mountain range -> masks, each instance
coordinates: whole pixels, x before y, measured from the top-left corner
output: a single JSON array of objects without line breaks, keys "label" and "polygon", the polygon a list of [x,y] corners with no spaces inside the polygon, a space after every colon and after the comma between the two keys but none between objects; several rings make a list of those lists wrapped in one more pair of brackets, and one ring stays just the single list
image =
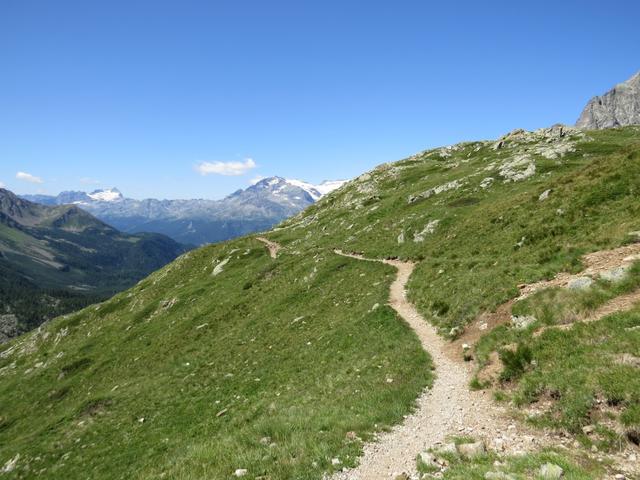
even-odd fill
[{"label": "mountain range", "polygon": [[187,250],[184,246],[165,236],[158,234],[123,234],[75,205],[47,206],[21,199],[8,190],[0,189],[0,316],[0,341],[41,324],[45,320],[108,297],[134,283],[174,259]]},{"label": "mountain range", "polygon": [[290,180],[280,177],[268,177],[245,189],[240,189],[221,200],[194,199],[190,200],[164,200],[150,199],[138,200],[124,197],[117,188],[89,192],[65,191],[56,196],[38,195],[23,195],[25,199],[47,205],[74,204],[89,212],[101,220],[124,232],[130,233],[151,232],[164,234],[183,244],[199,245],[221,241],[270,228],[281,221],[299,212],[342,185],[345,181],[327,181],[317,185],[297,180]]}]

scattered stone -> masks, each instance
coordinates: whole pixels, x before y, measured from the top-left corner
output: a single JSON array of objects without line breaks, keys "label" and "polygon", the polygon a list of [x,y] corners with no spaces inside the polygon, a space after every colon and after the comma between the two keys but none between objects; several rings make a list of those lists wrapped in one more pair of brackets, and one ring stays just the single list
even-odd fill
[{"label": "scattered stone", "polygon": [[236,469],[234,473],[235,476],[238,477],[244,477],[248,473],[247,469]]},{"label": "scattered stone", "polygon": [[589,288],[593,285],[594,281],[591,277],[579,277],[572,280],[568,283],[567,288],[574,290],[581,290]]},{"label": "scattered stone", "polygon": [[615,480],[624,480],[626,479],[625,475],[621,474],[615,474],[615,477],[614,475]]},{"label": "scattered stone", "polygon": [[536,171],[536,167],[532,158],[527,153],[514,156],[510,161],[505,162],[500,169],[499,173],[504,179],[504,183],[511,182],[522,181],[534,175]]},{"label": "scattered stone", "polygon": [[220,410],[216,415],[216,417],[220,417],[227,413],[228,409],[227,408]]},{"label": "scattered stone", "polygon": [[547,464],[542,465],[539,472],[540,477],[545,480],[555,480],[559,479],[563,477],[564,473],[563,469],[559,466],[555,464],[549,463],[545,463]]},{"label": "scattered stone", "polygon": [[428,222],[428,223],[421,232],[414,234],[413,241],[417,243],[424,241],[426,235],[434,233],[436,228],[440,221],[441,220],[432,220]]},{"label": "scattered stone", "polygon": [[405,241],[404,231],[403,231],[398,235],[397,239],[397,243],[399,244],[403,244]]},{"label": "scattered stone", "polygon": [[539,201],[543,201],[547,199],[549,196],[551,191],[552,190],[548,189],[541,194],[540,195],[538,199]]},{"label": "scattered stone", "polygon": [[431,188],[419,194],[410,196],[408,198],[407,203],[411,204],[423,199],[427,199],[434,195],[435,195],[451,190],[455,190],[459,189],[462,185],[461,181],[457,179],[447,183]]},{"label": "scattered stone", "polygon": [[8,473],[14,470],[20,457],[19,453],[12,458],[7,461],[0,472],[3,473]]},{"label": "scattered stone", "polygon": [[457,445],[457,450],[460,455],[465,458],[471,459],[476,458],[485,454],[486,450],[485,446],[483,442],[476,442],[472,443],[466,443]]},{"label": "scattered stone", "polygon": [[493,183],[494,182],[494,178],[492,177],[487,177],[483,179],[480,184],[480,187],[484,189],[489,188]]},{"label": "scattered stone", "polygon": [[271,442],[271,437],[267,436],[260,438],[260,442],[261,444],[266,446],[270,444]]},{"label": "scattered stone", "polygon": [[212,276],[216,276],[220,274],[223,270],[225,265],[230,261],[231,257],[229,257],[219,262],[214,268],[212,272]]},{"label": "scattered stone", "polygon": [[410,480],[410,479],[409,475],[405,473],[401,473],[401,474],[395,476],[394,479],[395,480]]},{"label": "scattered stone", "polygon": [[173,298],[171,299],[163,300],[160,305],[162,309],[166,310],[170,308],[176,304],[177,302],[177,298]]},{"label": "scattered stone", "polygon": [[341,464],[342,463],[340,459],[338,458],[333,458],[331,459],[331,463],[333,466],[337,466]]},{"label": "scattered stone", "polygon": [[359,439],[359,438],[356,433],[357,432],[352,431],[348,431],[345,436],[347,440],[351,441],[355,441]]},{"label": "scattered stone", "polygon": [[599,276],[603,280],[615,283],[622,281],[626,276],[628,272],[629,266],[622,266],[608,271],[601,272]]},{"label": "scattered stone", "polygon": [[513,327],[520,330],[525,329],[535,322],[537,321],[536,317],[528,315],[522,316],[511,316],[511,323]]},{"label": "scattered stone", "polygon": [[437,463],[436,459],[434,455],[427,451],[424,451],[419,453],[419,459],[422,463],[426,465],[430,465],[436,463]]},{"label": "scattered stone", "polygon": [[591,435],[595,430],[595,426],[593,425],[587,425],[582,428],[583,433],[587,435]]}]

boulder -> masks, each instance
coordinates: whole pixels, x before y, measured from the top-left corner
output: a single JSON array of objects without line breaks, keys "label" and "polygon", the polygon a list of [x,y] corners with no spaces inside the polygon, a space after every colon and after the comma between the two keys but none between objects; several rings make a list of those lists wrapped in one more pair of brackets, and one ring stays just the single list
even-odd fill
[{"label": "boulder", "polygon": [[539,201],[543,201],[546,200],[549,196],[551,191],[552,190],[548,189],[541,193],[538,199]]},{"label": "boulder", "polygon": [[570,281],[567,286],[567,288],[575,290],[581,290],[586,289],[591,287],[594,281],[591,277],[585,277],[579,277]]},{"label": "boulder", "polygon": [[525,329],[535,322],[537,321],[536,317],[528,315],[522,316],[511,316],[511,322],[512,326],[517,329]]},{"label": "boulder", "polygon": [[427,451],[424,451],[419,453],[418,457],[420,461],[421,462],[426,465],[431,465],[437,463],[435,456],[431,453]]},{"label": "boulder", "polygon": [[465,443],[457,445],[457,450],[460,455],[465,458],[469,459],[478,457],[486,454],[486,448],[483,442],[475,442],[473,443]]},{"label": "boulder", "polygon": [[564,474],[562,467],[552,463],[546,463],[540,467],[539,474],[540,478],[547,480],[556,480],[562,478]]},{"label": "boulder", "polygon": [[454,443],[449,443],[447,444],[438,445],[432,449],[438,454],[454,454],[458,453],[456,446]]}]

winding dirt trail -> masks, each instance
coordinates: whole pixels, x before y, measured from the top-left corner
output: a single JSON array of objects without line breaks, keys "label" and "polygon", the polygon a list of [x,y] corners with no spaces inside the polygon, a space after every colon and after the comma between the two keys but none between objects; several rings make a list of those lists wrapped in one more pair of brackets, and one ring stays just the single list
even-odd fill
[{"label": "winding dirt trail", "polygon": [[264,237],[256,237],[256,241],[257,240],[265,244],[268,250],[271,257],[271,258],[276,259],[278,254],[278,252],[281,248],[281,247],[278,243],[271,241]]},{"label": "winding dirt trail", "polygon": [[436,377],[432,387],[424,391],[417,400],[415,411],[406,417],[403,423],[394,427],[390,431],[378,435],[377,441],[366,445],[358,467],[334,475],[331,480],[376,480],[388,479],[404,473],[411,478],[417,478],[416,457],[422,451],[446,440],[450,435],[470,435],[483,440],[494,448],[511,453],[529,450],[537,445],[536,437],[524,434],[520,426],[510,422],[504,409],[496,405],[486,391],[471,391],[468,386],[472,377],[471,366],[449,355],[448,343],[438,335],[436,329],[429,324],[406,298],[405,287],[415,265],[411,263],[394,260],[374,260],[336,250],[336,254],[363,261],[379,261],[397,268],[397,276],[390,288],[390,305],[416,333],[423,347],[431,356],[436,368]]}]

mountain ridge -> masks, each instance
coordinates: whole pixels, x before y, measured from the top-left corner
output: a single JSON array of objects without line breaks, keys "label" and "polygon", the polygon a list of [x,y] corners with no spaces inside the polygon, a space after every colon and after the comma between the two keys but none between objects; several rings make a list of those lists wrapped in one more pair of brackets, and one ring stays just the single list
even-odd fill
[{"label": "mountain ridge", "polygon": [[63,192],[56,196],[34,195],[23,195],[28,200],[50,205],[73,203],[120,230],[128,233],[153,232],[167,235],[180,243],[197,245],[216,242],[258,231],[267,230],[287,217],[297,213],[345,183],[344,181],[326,181],[318,185],[296,180],[290,180],[278,176],[262,179],[247,188],[237,190],[221,200],[194,199],[190,200],[165,200],[151,199],[137,200],[124,197],[116,188],[95,191],[90,193],[73,191]]}]

